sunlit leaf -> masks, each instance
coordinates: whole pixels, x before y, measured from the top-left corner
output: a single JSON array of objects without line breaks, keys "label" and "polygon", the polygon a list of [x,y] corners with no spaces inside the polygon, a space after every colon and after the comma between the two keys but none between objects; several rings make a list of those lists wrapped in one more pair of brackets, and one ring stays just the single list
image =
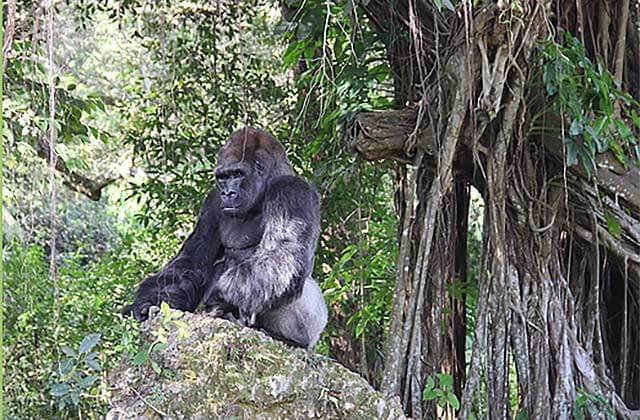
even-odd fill
[{"label": "sunlit leaf", "polygon": [[607,226],[608,231],[616,238],[620,238],[622,233],[620,221],[613,215],[608,212],[604,212],[604,216]]},{"label": "sunlit leaf", "polygon": [[100,339],[101,335],[97,333],[93,333],[86,336],[85,336],[80,345],[79,350],[80,353],[87,353],[97,345]]},{"label": "sunlit leaf", "polygon": [[134,358],[132,362],[132,364],[137,365],[141,365],[147,362],[149,355],[150,346],[149,344],[145,344],[138,352]]},{"label": "sunlit leaf", "polygon": [[71,389],[71,388],[68,384],[64,383],[60,384],[52,384],[51,387],[51,395],[55,397],[61,397],[68,394]]}]

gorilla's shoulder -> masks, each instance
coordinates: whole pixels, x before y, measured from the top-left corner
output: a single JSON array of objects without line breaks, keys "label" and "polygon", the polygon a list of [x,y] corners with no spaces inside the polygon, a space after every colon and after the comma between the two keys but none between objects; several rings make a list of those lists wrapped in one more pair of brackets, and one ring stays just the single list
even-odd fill
[{"label": "gorilla's shoulder", "polygon": [[283,175],[285,176],[280,176],[272,180],[267,191],[267,194],[274,194],[286,193],[289,195],[303,195],[319,197],[317,190],[314,186],[302,177],[293,175]]},{"label": "gorilla's shoulder", "polygon": [[295,175],[284,175],[273,179],[266,192],[266,201],[286,201],[291,205],[308,206],[314,209],[318,208],[320,203],[320,197],[316,189],[313,185],[303,178]]}]

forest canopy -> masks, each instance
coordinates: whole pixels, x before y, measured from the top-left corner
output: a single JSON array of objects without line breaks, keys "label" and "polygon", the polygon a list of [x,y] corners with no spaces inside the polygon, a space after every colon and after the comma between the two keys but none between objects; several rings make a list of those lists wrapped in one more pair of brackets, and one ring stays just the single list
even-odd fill
[{"label": "forest canopy", "polygon": [[314,274],[329,304],[329,323],[317,350],[356,372],[386,395],[399,397],[406,414],[415,418],[634,418],[640,415],[640,136],[640,2],[620,1],[316,1],[194,1],[105,0],[31,1],[8,0],[3,3],[3,172],[4,390],[5,412],[10,418],[103,417],[108,408],[107,377],[123,357],[155,370],[154,353],[162,350],[140,339],[138,323],[119,314],[140,280],[172,258],[191,231],[203,199],[213,186],[217,152],[232,132],[245,125],[265,128],[283,142],[295,171],[316,185],[322,201],[322,223]]}]

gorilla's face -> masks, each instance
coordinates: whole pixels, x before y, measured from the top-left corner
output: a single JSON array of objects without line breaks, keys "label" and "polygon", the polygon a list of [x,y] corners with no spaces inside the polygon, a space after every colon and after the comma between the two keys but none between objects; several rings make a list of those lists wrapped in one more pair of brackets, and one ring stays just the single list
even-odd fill
[{"label": "gorilla's face", "polygon": [[254,161],[244,161],[227,163],[221,166],[216,169],[216,177],[221,199],[221,209],[223,213],[228,216],[240,217],[244,216],[261,203],[263,197],[266,184],[266,175],[264,172],[262,164],[258,159]]},{"label": "gorilla's face", "polygon": [[221,200],[221,211],[225,216],[242,217],[253,211],[259,212],[264,197],[264,193],[271,179],[276,176],[287,174],[291,171],[285,152],[280,143],[264,131],[250,128],[246,128],[233,134],[230,139],[220,152],[219,163],[215,173]]}]

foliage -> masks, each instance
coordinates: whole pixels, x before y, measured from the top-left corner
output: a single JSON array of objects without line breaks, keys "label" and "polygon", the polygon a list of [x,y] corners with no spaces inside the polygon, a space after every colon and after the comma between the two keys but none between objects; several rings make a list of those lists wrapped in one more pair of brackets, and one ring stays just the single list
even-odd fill
[{"label": "foliage", "polygon": [[594,64],[588,57],[581,42],[568,32],[563,32],[565,44],[560,44],[550,39],[542,45],[543,70],[543,80],[547,93],[560,113],[569,122],[568,133],[565,139],[567,164],[571,166],[580,161],[587,171],[593,172],[596,167],[596,155],[610,150],[624,166],[640,164],[640,144],[637,137],[640,127],[640,103],[629,94],[621,90],[618,83],[603,64],[599,62]]},{"label": "foliage", "polygon": [[[21,140],[28,140],[31,147],[37,147],[38,139],[46,137],[49,123],[49,91],[47,66],[38,60],[16,60],[12,60],[6,70],[7,94],[3,100],[3,116],[7,130],[2,132],[9,136],[8,141],[15,141],[12,133],[17,133]],[[65,157],[67,149],[63,144],[77,142],[87,142],[94,139],[102,141],[108,138],[109,134],[87,123],[87,119],[97,111],[104,111],[104,101],[94,94],[85,94],[77,91],[77,81],[70,75],[55,78],[56,98],[56,125],[57,137],[62,144],[60,154]],[[15,42],[13,49],[15,57],[28,55],[33,46],[30,40],[20,40]],[[80,166],[79,162],[69,159],[69,165]]]},{"label": "foliage", "polygon": [[[152,268],[144,260],[154,260],[149,254],[138,259],[139,251],[125,248],[114,249],[95,262],[88,262],[80,257],[67,258],[60,264],[57,284],[60,300],[55,299],[55,284],[50,280],[46,255],[41,245],[25,245],[14,242],[6,245],[3,254],[5,274],[5,335],[4,339],[5,379],[8,386],[5,390],[5,409],[8,416],[26,418],[48,418],[56,413],[76,416],[78,412],[97,415],[104,408],[105,400],[88,395],[100,395],[103,386],[102,379],[92,380],[87,392],[80,394],[80,406],[72,409],[67,402],[77,403],[74,395],[88,370],[80,358],[86,355],[87,342],[82,344],[88,332],[97,332],[102,336],[100,350],[90,358],[107,370],[117,363],[122,354],[127,354],[135,346],[138,326],[133,320],[122,320],[118,311],[128,298],[128,293],[142,276]],[[78,356],[73,366],[68,366],[69,349],[75,349]],[[79,376],[68,376],[68,369],[74,366],[82,372]],[[50,396],[64,397],[65,403],[57,407]],[[69,385],[69,393],[62,395],[63,383]],[[50,384],[62,385],[50,388]]]},{"label": "foliage", "polygon": [[[371,339],[382,332],[388,318],[388,313],[392,297],[394,272],[392,263],[397,257],[397,249],[394,237],[395,221],[392,210],[379,197],[379,193],[376,188],[368,189],[359,181],[347,184],[352,187],[351,192],[347,186],[333,191],[335,203],[340,203],[341,211],[347,206],[355,206],[348,217],[341,219],[338,224],[325,226],[318,259],[323,262],[326,276],[323,285],[328,302],[335,312],[346,317],[346,323],[351,326],[354,337],[359,339],[366,331]],[[340,242],[341,236],[354,231],[352,243]],[[384,177],[380,190],[387,191],[389,179]],[[327,223],[333,223],[331,216],[327,216]]]},{"label": "foliage", "polygon": [[307,150],[308,155],[329,154],[344,159],[345,151],[335,133],[343,132],[347,124],[358,111],[389,108],[392,103],[390,71],[384,51],[384,40],[364,22],[351,2],[323,2],[315,0],[301,4],[297,2],[289,2],[292,18],[287,22],[285,36],[289,41],[289,45],[283,56],[284,64],[297,72],[296,83],[299,94],[294,128],[301,130],[301,134],[305,134],[305,125],[314,127],[313,136]]},{"label": "foliage", "polygon": [[467,331],[473,331],[475,324],[475,320],[479,282],[482,261],[484,217],[485,207],[484,202],[480,195],[474,187],[471,190],[468,221],[467,236],[467,267],[468,271],[466,281],[462,282],[456,282],[454,285],[453,296],[457,298],[464,297],[466,313]]},{"label": "foliage", "polygon": [[612,420],[616,418],[615,412],[612,408],[610,403],[607,398],[601,395],[594,395],[579,389],[577,395],[573,409],[573,417],[577,420],[583,420],[587,418],[591,418],[600,417],[608,420]]},{"label": "foliage", "polygon": [[271,4],[258,1],[240,3],[222,2],[211,5],[207,2],[191,3],[147,2],[135,10],[137,33],[152,63],[146,74],[129,86],[134,97],[124,105],[129,123],[126,140],[133,147],[136,161],[145,171],[145,180],[133,186],[133,192],[144,203],[139,219],[158,232],[161,227],[172,229],[186,227],[192,222],[202,200],[213,184],[215,161],[218,149],[233,131],[244,125],[259,125],[277,133],[282,129],[282,116],[287,105],[287,80],[276,70],[278,45],[272,33]]},{"label": "foliage", "polygon": [[460,403],[453,390],[453,377],[449,374],[441,373],[437,375],[438,381],[437,386],[433,375],[428,377],[426,381],[422,396],[425,401],[437,400],[437,403],[440,407],[445,408],[449,406],[456,410],[460,409]]},{"label": "foliage", "polygon": [[143,344],[132,361],[133,365],[139,366],[149,362],[152,368],[157,374],[161,373],[160,365],[150,356],[152,352],[163,352],[168,346],[168,336],[170,327],[172,326],[178,329],[177,337],[181,339],[189,337],[189,327],[185,322],[180,319],[184,312],[177,310],[172,310],[166,302],[162,302],[160,306],[161,312],[161,321],[158,329],[152,333],[156,337],[153,342]]},{"label": "foliage", "polygon": [[[124,70],[113,71],[114,61],[102,56],[103,61],[86,58],[104,55],[113,47],[115,36],[101,38],[99,34],[109,31],[113,33],[113,25],[103,24],[85,31],[84,37],[79,37],[69,17],[69,7],[61,7],[54,42],[54,65],[55,105],[56,151],[71,172],[76,170],[93,174],[110,170],[108,164],[118,159],[118,117],[107,108],[105,101],[108,96],[101,93],[99,89],[105,89],[105,85],[118,86],[123,83],[112,83],[113,79],[123,74]],[[3,117],[6,128],[3,132],[5,148],[19,147],[24,151],[30,149],[33,154],[45,155],[45,147],[48,141],[50,96],[49,75],[50,65],[43,37],[29,36],[26,28],[21,28],[26,33],[13,41],[5,71],[5,96],[3,100]],[[39,11],[32,17],[22,16],[23,20],[40,19]],[[93,77],[98,69],[108,75],[101,78]]]},{"label": "foliage", "polygon": [[[47,163],[38,157],[34,149],[25,141],[17,141],[13,143],[4,142],[9,152],[3,163],[4,176],[6,180],[3,197],[4,211],[13,217],[18,228],[15,234],[23,242],[33,244],[46,244],[48,250],[48,244],[51,237],[51,200],[49,188],[49,177]],[[119,241],[115,215],[109,212],[107,203],[87,200],[65,187],[56,179],[57,196],[56,211],[57,224],[56,231],[56,246],[58,257],[63,259],[69,256],[80,259],[95,260],[107,251],[108,246]]]},{"label": "foliage", "polygon": [[98,374],[101,370],[100,362],[97,359],[97,353],[91,350],[100,342],[100,334],[92,333],[84,337],[78,348],[74,350],[72,347],[64,346],[60,349],[67,357],[61,361],[59,363],[55,378],[55,382],[51,384],[50,393],[58,402],[58,409],[62,410],[69,405],[77,406],[84,402],[85,393],[90,392],[99,379]]},{"label": "foliage", "polygon": [[[376,378],[366,371],[380,365],[381,345],[393,291],[397,245],[395,240],[396,218],[391,200],[393,188],[389,164],[376,166],[357,161],[343,141],[346,127],[358,111],[389,108],[392,104],[390,73],[384,52],[384,43],[363,19],[353,2],[324,2],[314,0],[304,2],[286,1],[283,37],[289,42],[283,57],[283,64],[294,72],[297,92],[295,111],[290,113],[291,138],[300,139],[293,148],[295,161],[319,188],[323,199],[322,231],[316,259],[316,278],[325,279],[323,285],[330,307],[331,318],[327,332],[329,353],[350,367],[361,371],[375,382]],[[369,366],[355,365],[355,360],[368,360]]]}]

